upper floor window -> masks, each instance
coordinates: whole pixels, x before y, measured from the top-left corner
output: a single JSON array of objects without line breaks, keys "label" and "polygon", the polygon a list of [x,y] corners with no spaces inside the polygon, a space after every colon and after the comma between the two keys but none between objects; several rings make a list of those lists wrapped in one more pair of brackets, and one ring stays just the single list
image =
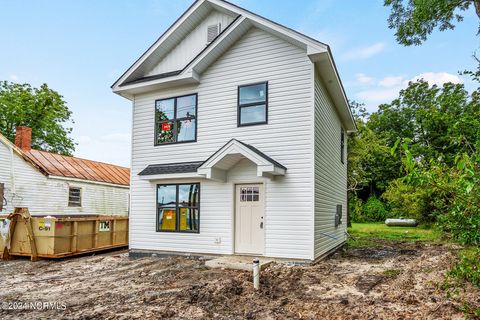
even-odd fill
[{"label": "upper floor window", "polygon": [[167,99],[157,100],[155,108],[155,145],[169,144],[173,143],[190,142],[196,141],[197,115],[197,94],[190,95],[182,96]]},{"label": "upper floor window", "polygon": [[268,122],[268,83],[266,82],[254,84],[241,86],[238,87],[238,126],[265,124]]}]

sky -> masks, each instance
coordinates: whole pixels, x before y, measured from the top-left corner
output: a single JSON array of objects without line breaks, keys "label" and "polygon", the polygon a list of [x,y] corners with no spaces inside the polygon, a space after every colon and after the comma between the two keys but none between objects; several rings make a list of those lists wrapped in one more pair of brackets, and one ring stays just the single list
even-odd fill
[{"label": "sky", "polygon": [[[74,156],[126,166],[130,166],[131,122],[131,102],[113,93],[109,87],[191,4],[194,0],[0,0],[0,80],[31,84],[37,87],[43,83],[62,94],[73,114],[74,119],[72,137],[77,144]],[[365,103],[370,112],[376,111],[378,104],[391,102],[410,80],[422,78],[435,85],[450,81],[465,83],[468,89],[473,89],[473,84],[469,79],[459,75],[458,71],[476,68],[472,55],[479,47],[479,39],[476,35],[479,21],[472,7],[454,31],[434,32],[422,46],[404,47],[396,43],[394,32],[387,27],[389,8],[383,7],[383,0],[232,0],[232,2],[258,14],[304,33],[330,45],[349,100]]]}]

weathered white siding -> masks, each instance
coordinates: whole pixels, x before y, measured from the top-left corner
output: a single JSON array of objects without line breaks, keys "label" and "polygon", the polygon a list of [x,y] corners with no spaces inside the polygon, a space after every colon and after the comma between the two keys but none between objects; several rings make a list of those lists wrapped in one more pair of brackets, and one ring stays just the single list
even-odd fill
[{"label": "weathered white siding", "polygon": [[[313,203],[313,146],[312,135],[314,114],[312,66],[305,51],[254,27],[245,35],[202,75],[201,85],[168,89],[135,97],[134,106],[132,179],[131,184],[130,244],[132,249],[142,249],[227,254],[233,253],[233,182],[265,182],[266,199],[265,252],[266,256],[306,259],[313,259],[313,232],[314,226]],[[148,165],[168,163],[205,160],[232,138],[252,145],[287,167],[287,175],[270,180],[258,178],[249,163],[240,163],[230,171],[228,183],[223,183],[201,180],[201,193],[200,234],[155,233],[156,208],[155,183],[138,179],[138,173]],[[197,142],[154,147],[154,101],[158,99],[198,92],[198,127]],[[237,128],[237,86],[262,81],[269,81],[268,125]],[[217,237],[223,238],[221,244],[213,243]]]},{"label": "weathered white siding", "polygon": [[221,24],[222,31],[236,18],[234,16],[216,11],[212,11],[202,22],[169,53],[167,55],[163,60],[146,75],[148,76],[181,70],[199,53],[207,46],[207,30],[208,26]]},{"label": "weathered white siding", "polygon": [[[16,153],[13,153],[13,176],[12,173],[12,162],[11,149],[0,141],[0,183],[5,183],[5,195],[8,205],[1,213],[7,213],[12,212],[14,207],[27,207],[32,214],[52,215],[61,214],[109,214],[124,215],[128,214],[128,201],[129,189],[125,188],[82,182],[61,180],[53,178],[48,178],[27,162]],[[68,186],[78,187],[82,188],[82,208],[72,208],[68,207]]]},{"label": "weathered white siding", "polygon": [[[315,258],[319,257],[330,251],[341,244],[346,240],[347,177],[346,146],[347,144],[345,140],[345,163],[341,163],[341,131],[342,125],[338,116],[335,108],[322,82],[317,73],[315,71],[315,188]],[[342,205],[343,212],[342,217],[342,224],[335,228],[335,220],[336,206],[340,204]]]}]

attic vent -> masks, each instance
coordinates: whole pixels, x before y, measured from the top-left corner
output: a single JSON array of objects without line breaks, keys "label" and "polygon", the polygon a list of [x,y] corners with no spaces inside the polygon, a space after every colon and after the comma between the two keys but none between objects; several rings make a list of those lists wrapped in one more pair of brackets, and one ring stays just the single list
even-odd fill
[{"label": "attic vent", "polygon": [[221,23],[217,23],[219,24],[208,26],[207,37],[207,44],[211,43],[220,33],[221,31]]}]

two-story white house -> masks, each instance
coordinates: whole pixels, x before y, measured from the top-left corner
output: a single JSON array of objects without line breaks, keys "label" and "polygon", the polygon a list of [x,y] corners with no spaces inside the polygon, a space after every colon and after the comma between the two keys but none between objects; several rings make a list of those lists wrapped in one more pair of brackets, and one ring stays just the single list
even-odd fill
[{"label": "two-story white house", "polygon": [[132,255],[152,252],[264,256],[314,261],[342,245],[346,239],[347,178],[346,147],[347,133],[357,130],[329,46],[323,43],[222,0],[198,0],[112,85],[114,92],[132,101],[133,115],[133,133],[130,224],[130,248]]}]

